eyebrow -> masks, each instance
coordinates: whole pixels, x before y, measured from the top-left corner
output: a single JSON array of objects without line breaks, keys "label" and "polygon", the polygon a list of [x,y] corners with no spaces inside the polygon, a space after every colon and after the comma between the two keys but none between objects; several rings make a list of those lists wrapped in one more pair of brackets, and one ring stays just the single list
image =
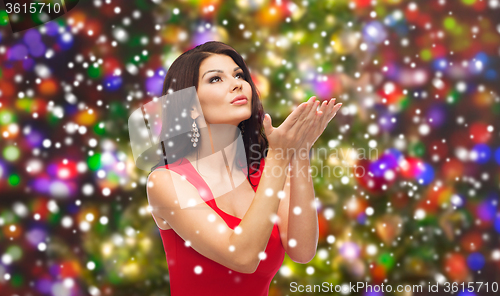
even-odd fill
[{"label": "eyebrow", "polygon": [[[215,70],[210,70],[205,72],[202,76],[203,79],[204,75],[210,72],[218,72],[223,73],[223,71],[218,69],[213,69]],[[237,67],[233,69],[233,72],[239,70],[237,69],[241,69],[241,67]]]}]

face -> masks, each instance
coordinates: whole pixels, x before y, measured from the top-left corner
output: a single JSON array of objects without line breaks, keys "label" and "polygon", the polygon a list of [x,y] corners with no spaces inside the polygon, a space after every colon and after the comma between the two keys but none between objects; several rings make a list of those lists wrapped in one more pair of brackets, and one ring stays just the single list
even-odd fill
[{"label": "face", "polygon": [[[229,56],[214,54],[204,60],[200,66],[197,94],[199,99],[205,121],[210,124],[228,124],[237,125],[242,121],[251,117],[252,95],[252,90],[250,85],[244,78],[244,72]],[[246,103],[242,100],[231,103],[239,96],[247,97]]]}]

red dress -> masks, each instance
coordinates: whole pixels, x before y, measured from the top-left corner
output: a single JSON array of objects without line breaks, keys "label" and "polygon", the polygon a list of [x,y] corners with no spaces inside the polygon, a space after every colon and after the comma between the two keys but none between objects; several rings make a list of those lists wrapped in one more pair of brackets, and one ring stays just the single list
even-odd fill
[{"label": "red dress", "polygon": [[[275,223],[265,251],[267,257],[260,262],[255,272],[251,274],[240,273],[230,269],[202,255],[190,247],[186,247],[183,239],[172,229],[165,230],[159,229],[166,255],[169,271],[171,296],[181,296],[202,295],[206,296],[217,295],[240,295],[263,296],[268,295],[270,283],[282,264],[284,257],[285,251],[282,245],[277,224]],[[242,221],[237,217],[233,216],[219,209],[208,186],[187,159],[184,158],[164,167],[181,175],[185,175],[187,180],[197,188],[199,192],[208,192],[207,196],[199,194],[211,208],[225,221],[229,228],[234,229]],[[250,175],[252,187],[256,192],[265,162],[262,157],[258,173]]]}]

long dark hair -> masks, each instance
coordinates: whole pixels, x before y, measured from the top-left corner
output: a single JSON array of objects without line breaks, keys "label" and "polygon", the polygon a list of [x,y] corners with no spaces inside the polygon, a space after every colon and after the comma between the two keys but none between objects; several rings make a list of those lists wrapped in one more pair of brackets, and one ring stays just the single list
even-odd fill
[{"label": "long dark hair", "polygon": [[[163,85],[162,96],[194,86],[198,89],[199,73],[199,69],[202,61],[214,54],[221,54],[229,56],[244,71],[244,79],[250,84],[252,91],[252,114],[250,118],[241,122],[238,126],[242,131],[242,135],[246,157],[246,164],[248,164],[247,174],[247,178],[252,186],[257,186],[251,183],[250,175],[259,170],[260,166],[260,162],[267,152],[268,145],[268,141],[265,135],[263,124],[264,112],[259,93],[252,79],[248,68],[240,54],[231,47],[221,42],[215,41],[210,41],[195,47],[185,52],[174,61],[168,70]],[[197,150],[199,148],[193,146],[188,136],[184,135],[175,137],[175,145],[168,151],[173,153],[167,159],[165,155],[156,165],[152,167],[151,172],[158,167],[172,163]],[[163,118],[161,135],[177,124],[190,126],[192,124],[190,116],[176,118],[177,122],[170,118]],[[182,106],[186,106],[187,103],[191,106],[196,102],[186,102],[181,105],[169,104],[169,113],[173,111],[179,114],[186,110],[181,110]],[[249,173],[251,167],[253,172]]]}]

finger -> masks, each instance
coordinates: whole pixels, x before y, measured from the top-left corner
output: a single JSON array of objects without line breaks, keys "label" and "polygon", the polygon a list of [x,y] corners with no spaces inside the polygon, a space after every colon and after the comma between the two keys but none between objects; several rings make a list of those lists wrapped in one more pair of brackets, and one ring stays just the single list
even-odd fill
[{"label": "finger", "polygon": [[316,98],[317,97],[313,96],[307,101],[307,108],[303,111],[305,112],[304,117],[301,118],[301,120],[305,121],[307,117],[309,117],[312,110],[315,110],[316,102]]},{"label": "finger", "polygon": [[315,101],[314,104],[314,106],[308,115],[308,118],[310,122],[310,124],[317,124],[319,119],[319,118],[317,115],[318,109],[320,102],[321,101]]},{"label": "finger", "polygon": [[325,115],[322,119],[321,123],[319,124],[322,126],[326,124],[330,119],[330,116],[329,116],[334,107],[334,104],[336,100],[337,99],[333,98],[331,99],[326,101],[326,103],[323,112]]},{"label": "finger", "polygon": [[333,115],[334,117],[336,113],[338,113],[336,112],[340,110],[340,107],[342,107],[342,103],[340,103],[336,104],[334,107],[333,105],[333,109],[332,111],[334,115]]},{"label": "finger", "polygon": [[321,132],[325,129],[328,124],[335,115],[338,110],[342,104],[343,103],[340,103],[336,105],[334,104],[335,100],[335,98],[334,98],[330,100],[329,99],[328,105],[324,113],[325,113],[325,116],[323,116],[318,126],[321,127]]},{"label": "finger", "polygon": [[312,133],[316,134],[318,138],[322,133],[331,119],[329,115],[331,115],[332,112],[335,107],[335,103],[336,99],[332,98],[333,99],[323,101],[323,102],[319,109],[317,113],[318,116],[319,114],[319,122],[314,125]]},{"label": "finger", "polygon": [[269,136],[274,131],[274,127],[272,125],[272,120],[270,114],[265,114],[263,122],[263,124],[266,136]]},{"label": "finger", "polygon": [[[323,110],[319,110],[317,113],[318,122],[316,123],[309,129],[308,134],[305,139],[311,143],[307,143],[308,146],[311,147],[321,135],[325,129],[327,124],[328,124],[327,119],[327,114],[324,113]],[[329,103],[325,103],[326,106]]]},{"label": "finger", "polygon": [[314,108],[316,100],[316,96],[313,96],[307,101],[308,107],[307,111],[310,112]]},{"label": "finger", "polygon": [[313,122],[314,120],[317,108],[319,101],[315,101],[316,97],[314,96],[308,100],[307,105],[308,103],[308,107],[304,112],[304,116],[301,117],[295,129],[293,129],[293,132],[297,133],[300,137],[304,133],[306,133],[308,128],[310,128],[312,120]]},{"label": "finger", "polygon": [[312,103],[314,104],[312,108],[311,109],[309,116],[309,117],[313,117],[316,113],[318,111],[318,107],[320,103],[320,101],[318,100],[316,100]]},{"label": "finger", "polygon": [[314,106],[314,101],[316,97],[314,96],[304,103],[305,107],[302,111],[300,116],[294,124],[290,129],[289,131],[292,133],[297,133],[303,126],[307,117]]},{"label": "finger", "polygon": [[328,101],[326,100],[324,100],[321,104],[320,108],[319,108],[318,112],[324,113],[328,105]]},{"label": "finger", "polygon": [[308,101],[304,103],[306,106],[306,107],[303,111],[303,113],[299,119],[299,121],[304,121],[307,117],[311,111],[314,106],[315,97],[313,95]]},{"label": "finger", "polygon": [[337,99],[334,98],[330,99],[328,104],[327,111],[328,114],[332,114],[331,113],[335,107],[336,106],[335,104],[336,100]]},{"label": "finger", "polygon": [[306,103],[301,103],[300,105],[295,108],[292,112],[285,120],[280,126],[287,130],[290,130],[293,125],[299,120],[307,106],[306,107]]},{"label": "finger", "polygon": [[[320,111],[323,115],[327,110],[329,105],[328,106],[329,100],[324,100],[321,105],[318,111],[319,113]],[[322,121],[324,121],[324,117],[322,117]]]},{"label": "finger", "polygon": [[337,111],[341,108],[342,104],[343,103],[339,103],[335,105],[332,110],[330,116],[331,116],[330,120],[336,115]]},{"label": "finger", "polygon": [[315,115],[317,111],[319,103],[319,102],[314,95],[308,102],[310,105],[309,109],[307,111],[306,118],[305,116],[304,121],[310,121],[310,120],[315,118]]},{"label": "finger", "polygon": [[333,108],[334,104],[335,106],[336,98],[333,98],[329,100],[328,104],[328,108],[331,108],[329,109]]},{"label": "finger", "polygon": [[[308,138],[309,138],[310,133],[314,131],[321,120],[321,116],[318,116],[318,107],[320,102],[319,101],[315,101],[313,107],[307,117],[303,125],[299,131],[298,132],[299,137],[300,135],[301,141],[303,141]],[[307,143],[307,145],[311,145],[311,143]]]},{"label": "finger", "polygon": [[320,121],[320,117],[317,116],[318,108],[318,107],[320,103],[319,101],[316,101],[314,106],[308,116],[308,124],[309,128],[316,124]]},{"label": "finger", "polygon": [[300,110],[300,114],[298,118],[293,124],[288,126],[289,125],[287,125],[283,127],[288,128],[288,132],[292,133],[296,133],[303,127],[305,119],[307,118],[307,116],[312,108],[313,108],[313,104],[316,98],[316,96],[312,96],[307,102],[302,103],[299,107],[303,105],[305,106],[304,109]]}]

